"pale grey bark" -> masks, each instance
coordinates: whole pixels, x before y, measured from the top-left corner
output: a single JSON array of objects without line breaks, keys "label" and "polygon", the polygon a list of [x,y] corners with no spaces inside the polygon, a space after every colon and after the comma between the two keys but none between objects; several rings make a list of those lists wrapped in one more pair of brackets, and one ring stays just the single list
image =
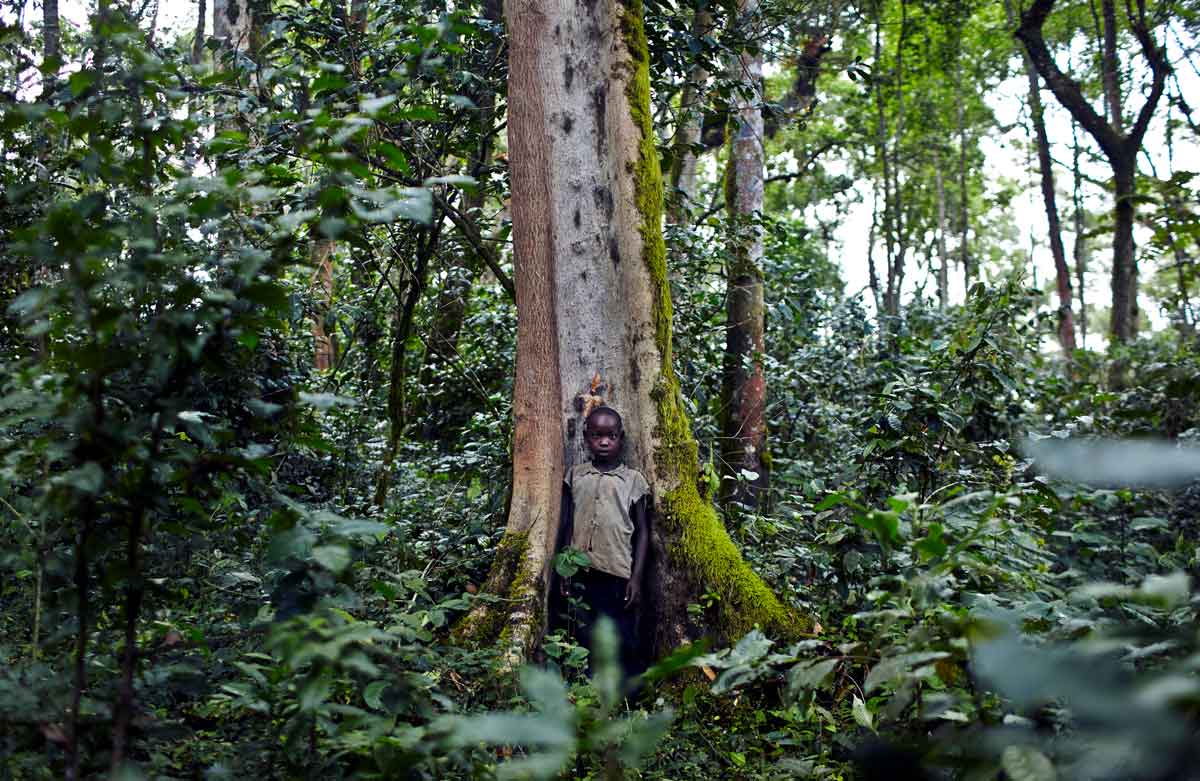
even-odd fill
[{"label": "pale grey bark", "polygon": [[245,51],[249,48],[253,25],[252,13],[249,0],[213,0],[213,35],[229,48],[239,52]]}]

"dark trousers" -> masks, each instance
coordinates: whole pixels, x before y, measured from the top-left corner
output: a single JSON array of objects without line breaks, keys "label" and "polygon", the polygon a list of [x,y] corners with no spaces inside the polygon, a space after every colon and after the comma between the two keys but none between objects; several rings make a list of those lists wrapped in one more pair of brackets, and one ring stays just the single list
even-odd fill
[{"label": "dark trousers", "polygon": [[589,673],[592,667],[591,658],[594,653],[593,635],[599,616],[608,616],[614,623],[618,636],[620,664],[625,676],[639,675],[642,670],[637,657],[639,645],[637,640],[635,611],[624,607],[628,579],[585,568],[572,579],[571,594],[583,603],[574,611],[574,633],[579,642],[589,649]]}]

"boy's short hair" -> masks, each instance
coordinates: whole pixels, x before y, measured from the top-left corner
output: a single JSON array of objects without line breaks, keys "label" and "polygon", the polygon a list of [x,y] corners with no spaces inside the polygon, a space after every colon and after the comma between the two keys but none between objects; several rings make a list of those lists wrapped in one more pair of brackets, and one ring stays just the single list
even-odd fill
[{"label": "boy's short hair", "polygon": [[623,432],[623,420],[619,412],[607,405],[599,405],[591,410],[587,415],[584,421],[584,430],[587,431],[590,422],[593,417],[599,414],[604,414],[612,416],[617,421],[618,429]]}]

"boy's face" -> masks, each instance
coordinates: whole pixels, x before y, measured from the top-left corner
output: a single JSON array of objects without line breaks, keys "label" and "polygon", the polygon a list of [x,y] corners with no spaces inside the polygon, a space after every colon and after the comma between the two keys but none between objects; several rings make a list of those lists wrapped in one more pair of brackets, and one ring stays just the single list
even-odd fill
[{"label": "boy's face", "polygon": [[621,442],[623,434],[619,420],[609,414],[599,413],[592,416],[587,422],[587,428],[585,434],[585,442],[594,461],[605,463],[610,463],[619,456]]}]

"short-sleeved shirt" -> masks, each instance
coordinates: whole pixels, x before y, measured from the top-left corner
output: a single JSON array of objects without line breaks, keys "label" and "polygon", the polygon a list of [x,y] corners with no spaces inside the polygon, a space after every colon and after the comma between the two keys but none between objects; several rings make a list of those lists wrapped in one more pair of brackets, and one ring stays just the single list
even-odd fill
[{"label": "short-sleeved shirt", "polygon": [[622,578],[630,578],[632,571],[632,538],[634,527],[631,510],[634,503],[649,493],[648,484],[641,473],[622,464],[609,471],[602,471],[589,462],[575,466],[566,474],[565,481],[571,490],[574,510],[571,545],[587,554],[594,569]]}]

